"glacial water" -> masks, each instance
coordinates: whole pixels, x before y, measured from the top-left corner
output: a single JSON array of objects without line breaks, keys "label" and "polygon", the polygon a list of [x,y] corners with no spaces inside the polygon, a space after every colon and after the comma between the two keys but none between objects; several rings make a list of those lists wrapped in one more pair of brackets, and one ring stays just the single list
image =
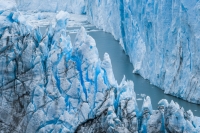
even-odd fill
[{"label": "glacial water", "polygon": [[[137,95],[137,103],[140,110],[143,102],[143,97],[146,95],[150,96],[151,98],[152,105],[154,109],[157,109],[158,105],[157,103],[162,99],[167,99],[169,103],[172,100],[176,102],[182,107],[184,107],[185,111],[189,110],[190,109],[193,113],[194,115],[199,116],[200,116],[200,105],[193,104],[173,96],[164,94],[164,91],[157,87],[153,85],[147,80],[146,80],[139,75],[135,74],[132,73],[133,69],[133,67],[129,60],[129,57],[126,55],[118,41],[116,41],[112,35],[103,31],[99,30],[97,32],[97,29],[93,27],[88,27],[90,28],[85,28],[88,30],[88,34],[92,36],[95,39],[101,60],[103,59],[103,56],[106,51],[110,56],[115,77],[118,83],[120,83],[124,75],[126,76],[126,79],[131,80],[134,82],[134,88]],[[76,33],[70,33],[71,38],[73,43]],[[70,31],[74,30],[75,31],[79,29],[75,28],[69,28]]]}]

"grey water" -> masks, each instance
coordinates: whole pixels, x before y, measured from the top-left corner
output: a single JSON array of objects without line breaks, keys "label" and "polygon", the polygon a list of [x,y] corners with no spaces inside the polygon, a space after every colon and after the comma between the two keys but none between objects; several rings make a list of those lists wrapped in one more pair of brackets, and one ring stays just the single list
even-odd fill
[{"label": "grey water", "polygon": [[[187,111],[187,110],[191,110],[195,116],[200,116],[200,105],[195,104],[191,103],[188,102],[173,96],[164,94],[163,90],[153,85],[147,80],[146,80],[139,75],[135,74],[132,73],[133,69],[133,67],[131,63],[130,64],[129,56],[126,55],[123,49],[119,43],[119,41],[115,40],[113,36],[109,33],[107,33],[101,30],[92,32],[94,31],[90,30],[93,28],[89,28],[89,30],[88,34],[94,38],[95,39],[97,48],[98,48],[100,59],[103,60],[104,53],[107,52],[110,56],[112,64],[113,70],[113,72],[118,83],[120,83],[125,74],[125,76],[127,80],[132,80],[134,83],[134,89],[137,97],[137,101],[139,109],[141,109],[143,102],[143,98],[146,94],[146,96],[150,96],[153,109],[157,109],[158,105],[158,102],[162,99],[167,99],[169,103],[172,100],[177,103]],[[73,44],[76,35],[75,33],[71,33],[70,36]],[[69,28],[72,29],[74,28]]]}]

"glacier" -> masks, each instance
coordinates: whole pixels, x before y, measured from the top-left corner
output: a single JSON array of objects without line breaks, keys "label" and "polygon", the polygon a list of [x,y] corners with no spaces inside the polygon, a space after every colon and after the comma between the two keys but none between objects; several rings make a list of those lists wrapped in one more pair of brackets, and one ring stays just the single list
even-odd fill
[{"label": "glacier", "polygon": [[85,14],[85,4],[84,0],[52,0],[20,0],[16,0],[16,3],[18,10],[23,11],[41,12],[57,12],[63,10],[63,11],[67,11],[71,13],[80,14]]},{"label": "glacier", "polygon": [[199,46],[199,8],[200,2],[197,0],[186,1],[188,0],[161,0],[163,1],[155,0],[120,0],[110,1],[104,0],[98,1],[88,0],[87,9],[88,20],[93,24],[107,32],[109,32],[118,40],[119,40],[126,53],[129,55],[131,63],[133,64],[134,68],[133,72],[139,74],[144,78],[150,80],[151,83],[163,89],[166,94],[170,94],[188,101],[194,103],[200,104],[200,85],[199,81],[200,77],[199,71],[200,61],[199,57],[200,53]]},{"label": "glacier", "polygon": [[134,83],[123,78],[120,84],[116,82],[112,69],[112,64],[108,54],[106,52],[103,60],[100,60],[97,47],[94,39],[88,35],[84,27],[81,27],[76,36],[74,44],[71,40],[66,30],[69,21],[70,13],[63,11],[56,13],[55,21],[48,25],[44,34],[41,31],[41,27],[31,24],[16,7],[16,4],[10,5],[9,1],[0,1],[2,5],[9,5],[1,10],[0,17],[0,103],[0,132],[11,132],[15,133],[20,132],[24,133],[47,132],[107,132],[126,133],[133,132],[152,133],[159,132],[196,133],[200,132],[200,118],[193,115],[192,111],[186,111],[176,103],[172,101],[169,104],[167,100],[163,99],[158,103],[158,110],[153,110],[151,103],[151,98],[147,96],[144,99],[141,111],[137,106],[136,97],[134,90]]}]

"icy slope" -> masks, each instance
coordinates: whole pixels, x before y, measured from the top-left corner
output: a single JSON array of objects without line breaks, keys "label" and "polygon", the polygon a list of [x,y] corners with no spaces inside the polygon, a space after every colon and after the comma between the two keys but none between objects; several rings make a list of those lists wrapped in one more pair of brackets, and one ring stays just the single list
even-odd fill
[{"label": "icy slope", "polygon": [[179,0],[175,1],[169,0],[165,0],[161,1],[157,0],[142,0],[138,1],[132,0],[126,0],[108,1],[104,0],[100,1],[95,1],[89,0],[87,9],[89,21],[98,27],[102,28],[106,31],[112,33],[116,39],[122,40],[122,45],[124,49],[129,56],[134,68],[134,73],[138,73],[146,79],[149,79],[151,83],[163,89],[165,93],[173,95],[194,103],[200,103],[200,75],[199,71],[200,61],[199,55],[200,55],[199,24],[199,11],[200,3],[196,0],[189,1],[185,0]]},{"label": "icy slope", "polygon": [[77,14],[85,14],[85,4],[84,0],[16,0],[17,6],[19,10],[24,11],[28,11],[45,12],[55,12],[63,10],[66,11]]}]

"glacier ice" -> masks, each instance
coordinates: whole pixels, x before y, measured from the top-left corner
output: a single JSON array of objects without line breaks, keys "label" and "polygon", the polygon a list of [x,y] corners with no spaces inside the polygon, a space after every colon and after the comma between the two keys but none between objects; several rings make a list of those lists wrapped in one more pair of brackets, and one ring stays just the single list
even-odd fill
[{"label": "glacier ice", "polygon": [[[91,23],[107,32],[112,33],[115,39],[119,40],[124,50],[129,56],[134,68],[133,72],[139,74],[145,78],[150,80],[151,83],[163,89],[165,93],[173,95],[193,103],[199,103],[200,88],[199,87],[199,66],[200,62],[198,57],[199,53],[199,48],[198,44],[199,40],[199,24],[198,26],[199,18],[198,10],[199,8],[199,1],[194,0],[190,2],[185,0],[174,1],[164,0],[163,2],[156,0],[144,0],[140,1],[128,0],[98,0],[57,0],[53,1],[45,0],[41,1],[37,0],[32,1],[30,0],[8,0],[6,5],[2,4],[2,9],[7,8],[16,7],[21,11],[29,11],[38,12],[38,18],[46,17],[41,15],[40,12],[56,12],[62,10],[78,14],[83,14],[87,13],[88,19]],[[3,0],[1,3],[6,3]],[[154,70],[154,73],[150,72]]]},{"label": "glacier ice", "polygon": [[125,76],[122,81],[118,86],[113,73],[111,61],[108,54],[106,52],[102,61],[99,58],[98,52],[95,41],[92,37],[88,35],[82,26],[76,36],[73,45],[69,36],[66,31],[66,27],[70,15],[66,12],[60,11],[56,16],[55,24],[48,26],[44,35],[40,32],[40,27],[36,27],[27,22],[23,15],[18,11],[12,9],[10,10],[5,10],[0,14],[2,25],[0,25],[1,32],[0,37],[0,130],[2,132],[25,132],[29,133],[40,132],[118,132],[122,133],[125,132],[163,132],[200,132],[200,118],[193,116],[191,111],[186,111],[173,101],[169,104],[166,100],[161,100],[158,104],[158,110],[152,110],[151,101],[150,97],[145,97],[141,112],[138,108],[136,100],[136,95],[134,91],[134,85],[132,81],[126,81]]},{"label": "glacier ice", "polygon": [[102,29],[107,32],[111,32],[115,38],[116,39],[120,39],[121,35],[120,22],[120,12],[118,7],[119,3],[119,1],[118,0],[114,1],[110,0],[103,0],[99,1],[93,0],[86,0],[86,9],[88,20],[89,21],[97,27],[101,29]]},{"label": "glacier ice", "polygon": [[0,4],[1,2],[0,7],[0,13],[4,12],[6,10],[11,10],[9,9],[13,10],[16,10],[17,7],[16,2],[15,0],[5,0],[7,1],[3,0],[0,0]]},{"label": "glacier ice", "polygon": [[71,13],[80,14],[85,14],[85,4],[84,0],[52,0],[54,1],[48,0],[16,0],[17,8],[22,11],[26,11],[43,12],[55,12],[60,11],[62,10],[67,11]]},{"label": "glacier ice", "polygon": [[179,0],[175,1],[169,0],[165,0],[161,1],[157,0],[142,0],[138,1],[134,0],[121,0],[111,1],[104,0],[98,1],[88,0],[87,7],[87,14],[90,22],[100,28],[108,32],[112,33],[114,37],[120,41],[125,51],[129,56],[134,68],[133,72],[139,74],[145,78],[150,80],[151,83],[163,89],[165,93],[173,95],[193,103],[200,103],[199,94],[200,96],[200,87],[199,81],[200,77],[199,70],[200,63],[199,52],[199,8],[200,2],[196,0],[189,1],[185,0]]}]

